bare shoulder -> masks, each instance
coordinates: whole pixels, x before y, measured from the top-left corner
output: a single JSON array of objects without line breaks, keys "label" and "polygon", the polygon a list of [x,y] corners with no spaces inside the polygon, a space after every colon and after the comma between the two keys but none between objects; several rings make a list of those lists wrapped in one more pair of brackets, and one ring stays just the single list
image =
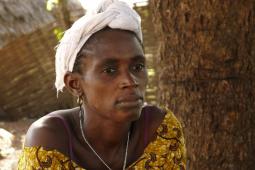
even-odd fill
[{"label": "bare shoulder", "polygon": [[50,150],[55,149],[64,153],[68,153],[68,136],[62,120],[68,122],[68,120],[67,116],[70,111],[64,110],[60,110],[51,113],[45,116],[44,116],[33,123],[29,128],[26,135],[25,142],[25,146],[30,147],[37,146],[41,146],[48,150]]},{"label": "bare shoulder", "polygon": [[147,132],[148,137],[148,141],[152,141],[155,136],[158,128],[163,121],[165,117],[166,113],[167,112],[163,110],[156,106],[151,105],[147,105],[143,107],[141,118],[140,120],[141,122],[144,126],[144,133]]},{"label": "bare shoulder", "polygon": [[164,121],[168,126],[173,126],[180,127],[181,129],[181,124],[175,115],[172,111],[166,108],[160,108],[156,106],[152,106],[148,105],[150,106],[146,106],[143,111],[143,114],[147,114],[149,124],[150,123],[152,127],[152,129],[158,128]]},{"label": "bare shoulder", "polygon": [[166,114],[166,111],[156,106],[150,105],[148,105],[143,108],[143,116],[146,117],[147,117],[147,121],[149,121],[149,125],[150,124],[155,128],[159,126],[162,122],[163,121]]}]

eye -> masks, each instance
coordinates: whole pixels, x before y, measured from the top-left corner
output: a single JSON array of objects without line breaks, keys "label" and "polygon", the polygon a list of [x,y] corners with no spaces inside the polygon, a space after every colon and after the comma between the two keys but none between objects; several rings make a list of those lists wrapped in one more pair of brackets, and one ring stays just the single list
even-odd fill
[{"label": "eye", "polygon": [[108,67],[104,69],[103,72],[104,73],[112,75],[113,74],[117,71],[116,68],[112,67]]},{"label": "eye", "polygon": [[132,70],[136,72],[139,72],[144,70],[145,66],[145,64],[143,63],[139,63],[135,64],[133,67],[132,65]]}]

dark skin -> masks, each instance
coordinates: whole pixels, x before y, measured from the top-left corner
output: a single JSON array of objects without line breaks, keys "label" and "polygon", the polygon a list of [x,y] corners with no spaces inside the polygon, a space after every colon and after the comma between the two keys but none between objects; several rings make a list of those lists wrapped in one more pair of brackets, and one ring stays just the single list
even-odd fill
[{"label": "dark skin", "polygon": [[[131,164],[141,156],[147,144],[154,139],[158,127],[164,117],[164,113],[156,107],[151,107],[152,112],[149,115],[149,126],[145,130],[144,114],[141,114],[145,90],[147,83],[147,75],[145,59],[142,47],[135,35],[131,32],[113,29],[105,29],[95,34],[89,41],[87,46],[82,48],[81,55],[87,55],[81,59],[81,71],[74,73],[68,72],[65,76],[65,84],[67,89],[75,96],[82,96],[85,113],[84,125],[83,129],[86,137],[93,147],[105,162],[113,169],[122,169],[124,158],[128,131],[132,128],[129,144],[127,161],[127,165]],[[66,155],[69,153],[68,137],[62,123],[56,118],[48,116],[44,116],[33,124],[29,129],[26,137],[25,146],[42,146],[48,150],[56,149]],[[58,114],[67,121],[72,133],[72,145],[75,156],[74,162],[86,169],[107,169],[89,148],[82,138],[79,123],[79,108],[67,110],[60,110],[49,114]],[[144,144],[144,132],[148,130],[148,143]]]}]

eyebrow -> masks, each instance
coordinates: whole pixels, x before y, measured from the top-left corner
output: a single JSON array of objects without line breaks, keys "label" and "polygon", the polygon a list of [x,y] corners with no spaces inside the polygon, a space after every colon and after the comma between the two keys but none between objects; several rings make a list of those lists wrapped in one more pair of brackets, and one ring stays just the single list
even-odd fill
[{"label": "eyebrow", "polygon": [[145,61],[145,59],[146,59],[144,55],[137,55],[133,57],[130,59],[133,61]]},{"label": "eyebrow", "polygon": [[103,59],[101,63],[100,61],[100,65],[113,65],[117,64],[118,60],[113,58],[106,58],[108,59]]},{"label": "eyebrow", "polygon": [[[117,59],[113,57],[111,58],[112,57],[104,59],[102,59],[104,60],[100,62],[100,65],[114,65],[118,63],[118,59]],[[137,61],[145,61],[145,56],[143,55],[137,55],[131,58],[131,60],[132,62]]]}]

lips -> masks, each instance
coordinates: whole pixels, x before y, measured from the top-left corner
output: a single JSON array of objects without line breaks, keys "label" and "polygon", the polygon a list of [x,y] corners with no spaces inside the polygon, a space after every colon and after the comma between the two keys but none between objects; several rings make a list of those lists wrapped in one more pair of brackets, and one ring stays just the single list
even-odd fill
[{"label": "lips", "polygon": [[143,97],[138,95],[127,95],[123,97],[120,97],[117,102],[117,105],[121,107],[139,107],[143,105]]}]

